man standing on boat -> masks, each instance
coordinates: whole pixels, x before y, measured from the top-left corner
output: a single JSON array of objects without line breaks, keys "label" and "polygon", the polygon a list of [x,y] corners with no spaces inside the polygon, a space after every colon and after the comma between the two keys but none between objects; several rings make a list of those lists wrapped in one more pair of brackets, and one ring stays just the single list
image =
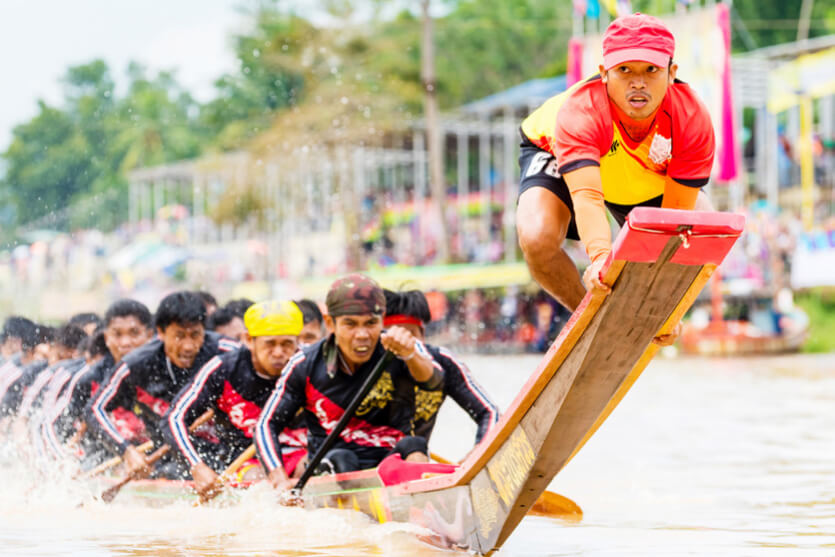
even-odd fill
[{"label": "man standing on boat", "polygon": [[[677,66],[673,61],[675,39],[667,27],[655,17],[637,13],[614,20],[603,36],[603,61],[598,74],[551,98],[523,121],[520,158],[521,182],[517,210],[518,237],[532,276],[550,294],[571,311],[578,307],[587,289],[611,290],[601,279],[601,271],[613,247],[606,208],[621,226],[634,206],[711,210],[710,202],[699,189],[708,183],[714,156],[714,134],[708,111],[688,85],[676,79]],[[562,247],[566,239],[581,240],[591,261],[581,279],[573,262]],[[656,342],[672,341],[668,338],[656,338]]]},{"label": "man standing on boat", "polygon": [[308,431],[308,451],[313,454],[333,429],[367,377],[389,349],[398,358],[388,365],[371,391],[364,399],[324,461],[336,472],[345,472],[375,467],[386,455],[398,452],[404,460],[425,459],[428,449],[425,439],[411,436],[414,407],[415,385],[428,390],[440,388],[443,378],[442,371],[421,342],[403,327],[394,327],[383,333],[385,297],[377,282],[361,274],[351,274],[334,282],[326,297],[327,314],[325,318],[328,328],[333,331],[328,337],[296,354],[287,365],[256,426],[256,444],[261,462],[274,486],[285,489],[293,487],[283,467],[278,435],[291,421],[299,409],[303,409]]},{"label": "man standing on boat", "polygon": [[[97,433],[110,450],[122,456],[128,475],[138,477],[148,474],[150,470],[145,456],[123,436],[109,413],[118,407],[134,410],[144,426],[144,434],[157,444],[161,443],[162,437],[159,427],[160,418],[166,413],[175,395],[205,363],[218,354],[236,349],[240,346],[233,341],[220,338],[215,332],[205,332],[206,306],[194,292],[181,291],[169,295],[161,301],[155,316],[155,323],[158,337],[125,356],[103,386],[99,389],[86,417],[89,429]],[[166,463],[165,475],[177,477],[185,473]]]},{"label": "man standing on boat", "polygon": [[[449,396],[470,416],[477,425],[475,443],[479,443],[491,426],[498,421],[499,413],[497,406],[492,402],[483,389],[474,379],[466,365],[458,359],[446,348],[425,344],[427,350],[444,371],[443,389],[429,391],[418,388],[416,392],[414,430],[414,434],[429,440],[435,425],[438,412],[445,398]],[[431,314],[425,295],[419,290],[400,292],[385,290],[386,304],[386,313],[383,323],[386,328],[397,326],[405,328],[419,341],[424,342],[426,325],[431,321]]]},{"label": "man standing on boat", "polygon": [[[218,471],[225,468],[252,443],[253,430],[263,407],[275,387],[275,383],[287,363],[297,350],[299,336],[303,327],[303,316],[296,304],[290,301],[269,301],[253,305],[246,312],[243,319],[246,330],[243,341],[245,345],[240,350],[219,355],[208,361],[176,397],[162,425],[163,434],[170,445],[177,448],[190,465],[195,489],[201,496],[211,497],[217,487]],[[216,457],[208,463],[198,454],[186,426],[210,408],[214,410],[215,432],[226,452],[211,456]],[[288,460],[288,453],[283,455],[287,473],[291,475],[297,462],[306,452],[303,447],[296,450],[292,462]]]},{"label": "man standing on boat", "polygon": [[[61,392],[42,427],[51,455],[58,459],[62,454],[62,444],[75,435],[79,446],[83,451],[82,468],[97,464],[99,459],[108,451],[97,435],[86,434],[85,414],[92,399],[100,387],[110,376],[117,362],[134,350],[148,342],[153,336],[153,316],[145,305],[133,299],[121,299],[111,304],[105,313],[103,334],[107,352],[101,360],[85,369],[75,373]],[[136,417],[128,410],[117,408],[114,412],[120,417],[137,422]],[[123,422],[117,418],[118,426]]]}]

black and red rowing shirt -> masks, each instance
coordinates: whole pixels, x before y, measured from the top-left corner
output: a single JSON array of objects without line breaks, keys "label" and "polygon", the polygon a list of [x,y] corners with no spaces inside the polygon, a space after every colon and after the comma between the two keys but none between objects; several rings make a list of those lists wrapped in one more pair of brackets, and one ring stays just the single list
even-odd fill
[{"label": "black and red rowing shirt", "polygon": [[[279,435],[291,422],[299,409],[303,409],[304,422],[308,430],[308,451],[313,455],[338,422],[366,379],[383,356],[384,350],[378,341],[370,360],[356,368],[350,376],[341,365],[328,365],[329,352],[337,349],[332,335],[293,356],[285,368],[256,425],[255,441],[261,463],[270,472],[283,463]],[[378,462],[386,456],[400,439],[413,433],[415,386],[429,390],[440,389],[443,379],[443,371],[439,364],[433,361],[434,375],[429,381],[417,383],[412,377],[405,363],[397,358],[388,364],[375,384],[346,425],[333,448],[351,450],[364,462]],[[418,342],[418,349],[426,353],[425,347]]]},{"label": "black and red rowing shirt", "polygon": [[209,360],[177,395],[161,427],[167,442],[180,451],[192,467],[203,462],[190,438],[187,426],[208,409],[214,409],[215,434],[233,455],[238,455],[251,443],[256,423],[263,407],[275,387],[277,378],[259,375],[252,364],[252,355],[249,349],[243,347],[239,350],[219,355]]},{"label": "black and red rowing shirt", "polygon": [[16,368],[3,378],[5,390],[0,393],[0,416],[11,416],[17,414],[19,408],[24,398],[25,393],[38,377],[48,366],[48,362],[44,360],[36,360],[26,366]]},{"label": "black and red rowing shirt", "polygon": [[102,440],[110,449],[122,454],[130,443],[119,430],[109,413],[120,406],[132,411],[143,421],[147,437],[156,442],[162,442],[162,437],[159,427],[160,418],[167,412],[174,397],[211,358],[221,353],[238,349],[240,345],[233,341],[222,338],[214,332],[206,332],[203,343],[191,367],[186,369],[177,367],[165,354],[163,341],[154,339],[125,356],[104,385],[99,389],[93,402],[86,414],[88,427],[100,434]]},{"label": "black and red rowing shirt", "polygon": [[440,364],[444,371],[443,388],[439,390],[426,390],[418,388],[416,392],[414,428],[414,434],[424,438],[428,441],[434,428],[438,412],[447,395],[458,404],[473,420],[477,425],[475,442],[479,443],[491,426],[499,420],[498,407],[494,404],[485,391],[475,380],[467,366],[455,357],[453,353],[445,348],[426,344],[426,348],[436,362]]}]

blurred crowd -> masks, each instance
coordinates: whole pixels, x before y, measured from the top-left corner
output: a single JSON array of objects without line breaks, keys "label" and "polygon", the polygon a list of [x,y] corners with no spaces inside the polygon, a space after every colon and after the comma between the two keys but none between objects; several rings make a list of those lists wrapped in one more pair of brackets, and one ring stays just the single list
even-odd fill
[{"label": "blurred crowd", "polygon": [[[124,229],[106,235],[96,230],[81,230],[70,235],[45,232],[14,248],[0,253],[0,312],[24,311],[55,321],[81,309],[100,309],[116,299],[130,295],[148,303],[177,288],[209,286],[224,298],[233,296],[236,284],[264,275],[268,254],[264,248],[249,242],[240,249],[192,247],[182,242],[182,234],[174,234],[170,228],[148,229],[139,234],[130,234]],[[533,283],[505,287],[446,291],[441,283],[430,295],[433,306],[433,321],[428,332],[442,343],[462,349],[484,351],[543,350],[561,329],[569,315]],[[814,283],[835,284],[835,271],[827,271],[807,255],[835,253],[835,218],[826,219],[811,233],[804,231],[799,217],[786,212],[779,213],[763,202],[755,202],[747,209],[747,230],[720,269],[730,293],[744,294],[754,292],[770,295],[794,284],[809,285],[806,275],[815,272]],[[388,215],[389,229],[368,232],[369,265],[374,267],[403,262],[394,255],[403,250],[386,238],[402,227],[394,216]],[[501,218],[497,217],[491,226],[493,240],[485,242],[464,242],[465,235],[460,237],[470,262],[493,263],[502,259]],[[570,254],[582,267],[586,259],[580,244],[570,243]],[[474,219],[461,219],[461,226],[476,226],[482,219],[476,214]],[[77,296],[81,301],[74,305],[70,301]]]}]

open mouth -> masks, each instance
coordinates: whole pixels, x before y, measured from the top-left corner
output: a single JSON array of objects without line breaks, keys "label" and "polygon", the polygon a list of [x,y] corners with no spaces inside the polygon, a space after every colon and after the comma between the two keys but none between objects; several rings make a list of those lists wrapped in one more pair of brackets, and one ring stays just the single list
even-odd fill
[{"label": "open mouth", "polygon": [[353,349],[356,354],[362,356],[369,354],[371,351],[371,347],[367,346],[358,346]]},{"label": "open mouth", "polygon": [[628,102],[631,107],[638,109],[645,107],[649,103],[649,98],[642,94],[634,94],[628,96],[627,99]]}]

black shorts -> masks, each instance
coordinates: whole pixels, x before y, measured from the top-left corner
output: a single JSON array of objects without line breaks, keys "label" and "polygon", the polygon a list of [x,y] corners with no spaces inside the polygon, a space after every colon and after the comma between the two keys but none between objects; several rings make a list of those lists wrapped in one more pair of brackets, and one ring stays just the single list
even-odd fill
[{"label": "black shorts", "polygon": [[[519,165],[521,177],[519,195],[532,187],[542,187],[554,193],[567,207],[571,214],[571,218],[566,235],[567,239],[580,240],[576,225],[572,199],[566,183],[557,170],[557,161],[552,154],[536,146],[520,131],[522,138],[520,145]],[[633,207],[642,206],[661,207],[662,195],[634,205],[621,205],[605,201],[606,207],[620,226],[624,224],[626,217]]]}]

